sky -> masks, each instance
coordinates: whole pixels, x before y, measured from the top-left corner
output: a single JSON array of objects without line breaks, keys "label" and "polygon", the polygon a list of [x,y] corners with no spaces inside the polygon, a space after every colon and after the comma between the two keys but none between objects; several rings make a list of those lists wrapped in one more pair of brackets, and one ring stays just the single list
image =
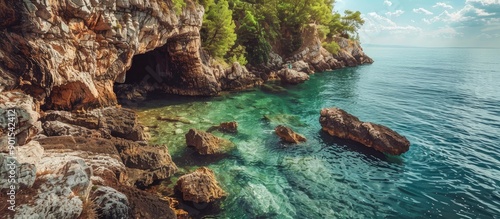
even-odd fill
[{"label": "sky", "polygon": [[342,13],[347,9],[361,12],[366,24],[359,30],[361,42],[365,44],[394,45],[434,47],[500,47],[500,0],[445,0],[441,1],[423,0],[336,0],[335,10]]}]

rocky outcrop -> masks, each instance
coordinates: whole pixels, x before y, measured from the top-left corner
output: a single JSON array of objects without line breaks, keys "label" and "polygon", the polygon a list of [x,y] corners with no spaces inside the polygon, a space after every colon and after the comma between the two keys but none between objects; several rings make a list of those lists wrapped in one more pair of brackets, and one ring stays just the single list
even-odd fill
[{"label": "rocky outcrop", "polygon": [[293,69],[291,69],[285,68],[287,69],[283,69],[277,72],[278,77],[281,79],[281,82],[291,84],[297,84],[305,82],[307,80],[309,80],[309,75],[303,72],[297,71]]},{"label": "rocky outcrop", "polygon": [[128,199],[126,195],[110,187],[101,186],[97,186],[97,188],[93,190],[90,196],[91,200],[93,200],[96,207],[97,213],[100,218],[128,218],[131,212],[130,205]]},{"label": "rocky outcrop", "polygon": [[15,141],[16,145],[24,145],[35,135],[41,130],[41,123],[38,121],[40,117],[38,104],[34,101],[32,97],[23,93],[20,91],[10,91],[1,93],[0,98],[0,149],[8,145],[8,137],[9,129],[10,127],[15,135]]},{"label": "rocky outcrop", "polygon": [[118,151],[123,162],[127,168],[127,171],[130,183],[138,187],[143,188],[148,186],[160,180],[170,178],[178,169],[171,157],[166,146],[158,146],[140,145],[137,143],[120,139],[112,139],[113,142]]},{"label": "rocky outcrop", "polygon": [[186,5],[180,13],[175,11],[172,1],[144,0],[146,1],[113,0],[104,2],[71,0],[67,1],[30,0],[23,2],[7,3],[2,0],[0,6],[2,18],[0,37],[5,40],[0,41],[0,57],[3,57],[0,66],[0,91],[20,88],[41,102],[46,109],[76,109],[115,105],[116,97],[113,88],[114,83],[126,82],[127,70],[132,66],[133,56],[157,50],[145,57],[155,63],[141,66],[140,75],[147,75],[159,85],[165,92],[187,95],[216,95],[223,89],[230,89],[251,86],[255,83],[259,83],[260,79],[247,71],[244,67],[235,64],[227,70],[219,66],[211,64],[210,58],[205,59],[201,47],[199,31],[201,27],[204,10],[202,6],[191,1],[186,1]]},{"label": "rocky outcrop", "polygon": [[223,197],[227,196],[226,192],[220,187],[216,179],[213,171],[206,167],[200,167],[192,173],[181,176],[178,180],[175,188],[182,193],[182,197],[184,201],[191,201],[197,203],[208,203],[213,202]]},{"label": "rocky outcrop", "polygon": [[376,150],[393,155],[399,155],[409,150],[410,142],[403,136],[390,129],[385,126],[367,122],[362,122],[356,117],[338,108],[326,108],[321,110],[320,122],[323,130],[336,137],[352,140],[373,148]]},{"label": "rocky outcrop", "polygon": [[[293,55],[283,54],[281,56],[275,53],[271,52],[269,62],[260,67],[266,72],[266,74],[262,73],[265,80],[272,79],[273,73],[288,67],[291,65],[293,70],[309,74],[313,72],[320,72],[328,70],[332,70],[342,68],[348,66],[355,66],[369,63],[373,63],[373,60],[365,54],[358,42],[340,37],[335,37],[331,40],[335,42],[339,45],[340,49],[337,54],[332,54],[322,47],[322,43],[319,37],[317,28],[315,24],[311,24],[307,27],[303,29],[302,36],[302,45]],[[251,70],[259,71],[259,69],[253,69]]]},{"label": "rocky outcrop", "polygon": [[194,129],[190,129],[188,133],[185,135],[187,147],[188,146],[194,147],[197,152],[202,155],[206,155],[223,153],[229,150],[233,145],[230,141],[218,137],[212,134]]},{"label": "rocky outcrop", "polygon": [[280,125],[275,128],[275,134],[279,136],[281,140],[290,143],[298,143],[306,141],[306,138],[302,135],[296,133],[290,128]]},{"label": "rocky outcrop", "polygon": [[42,119],[43,123],[43,128],[46,135],[51,136],[69,135],[74,136],[111,138],[111,136],[125,139],[133,141],[144,141],[148,140],[150,136],[147,132],[145,127],[138,123],[137,116],[133,110],[117,107],[108,107],[101,109],[97,109],[85,112],[49,111],[46,112]]}]

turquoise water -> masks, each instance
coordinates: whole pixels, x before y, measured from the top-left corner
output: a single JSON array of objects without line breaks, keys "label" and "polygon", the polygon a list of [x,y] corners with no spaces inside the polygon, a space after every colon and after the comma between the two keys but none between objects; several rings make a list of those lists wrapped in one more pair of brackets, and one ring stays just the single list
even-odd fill
[{"label": "turquoise water", "polygon": [[[153,142],[167,144],[176,162],[181,168],[179,175],[201,165],[207,165],[214,170],[221,185],[230,195],[222,201],[220,211],[207,213],[219,218],[500,218],[500,66],[498,60],[499,50],[487,49],[384,48],[368,47],[364,49],[376,62],[371,65],[315,74],[306,83],[296,86],[286,86],[275,92],[263,89],[211,98],[182,98],[174,97],[153,101],[139,109],[141,122],[152,127]],[[319,112],[322,107],[340,107],[364,120],[386,125],[408,138],[412,144],[408,152],[400,156],[389,156],[351,142],[335,139],[320,131]],[[195,155],[191,149],[186,149],[183,134],[190,128],[208,129],[211,125],[233,120],[239,122],[239,134],[214,133],[235,142],[236,148],[225,156],[206,158]],[[287,125],[308,138],[306,143],[291,145],[281,143],[272,130],[279,124]],[[182,117],[189,122],[168,123],[155,120],[157,115]]]}]

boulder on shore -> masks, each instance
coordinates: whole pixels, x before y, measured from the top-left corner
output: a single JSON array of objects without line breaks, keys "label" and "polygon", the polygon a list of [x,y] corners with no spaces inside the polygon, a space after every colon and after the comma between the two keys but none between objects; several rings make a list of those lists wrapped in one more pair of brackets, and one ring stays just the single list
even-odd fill
[{"label": "boulder on shore", "polygon": [[283,69],[277,72],[278,77],[280,78],[283,83],[293,84],[297,84],[302,83],[307,80],[309,80],[309,75],[306,73],[294,70],[295,69],[291,69],[285,68],[287,69]]},{"label": "boulder on shore", "polygon": [[292,129],[281,125],[279,125],[275,128],[275,132],[281,139],[282,140],[289,143],[297,143],[306,141],[306,138],[303,136],[294,132]]},{"label": "boulder on shore", "polygon": [[200,167],[192,173],[181,176],[178,180],[176,185],[176,189],[180,191],[182,195],[184,201],[191,201],[197,203],[209,203],[217,200],[228,195],[226,193],[220,186],[215,177],[214,172],[210,169],[206,167]]},{"label": "boulder on shore", "polygon": [[385,126],[368,122],[362,122],[356,117],[339,108],[326,108],[321,110],[320,122],[322,129],[333,136],[358,142],[366,146],[382,152],[394,155],[399,155],[409,150],[410,142],[403,136]]},{"label": "boulder on shore", "polygon": [[194,129],[190,129],[188,133],[185,135],[186,141],[187,146],[193,146],[197,152],[202,155],[217,154],[222,153],[226,150],[233,145],[229,140],[223,139],[206,132],[201,131]]}]

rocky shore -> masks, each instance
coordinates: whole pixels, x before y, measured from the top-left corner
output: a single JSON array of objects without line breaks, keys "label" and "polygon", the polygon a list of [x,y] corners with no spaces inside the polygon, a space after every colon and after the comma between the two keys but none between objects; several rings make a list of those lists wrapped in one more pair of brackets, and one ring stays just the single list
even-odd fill
[{"label": "rocky shore", "polygon": [[[15,130],[9,131],[8,121],[2,120],[0,130],[0,187],[2,200],[12,184],[2,179],[8,179],[10,174],[9,163],[15,163],[17,178],[16,212],[8,211],[6,206],[0,206],[7,218],[39,217],[44,218],[92,218],[98,216],[104,218],[186,218],[188,213],[178,208],[178,202],[210,202],[218,200],[227,195],[216,181],[216,173],[204,166],[179,178],[176,188],[183,198],[164,197],[144,190],[161,181],[170,179],[178,170],[165,145],[150,145],[148,129],[140,124],[134,111],[118,105],[118,100],[131,102],[145,100],[148,94],[156,92],[195,96],[213,96],[225,91],[243,90],[259,85],[268,80],[279,79],[284,83],[296,84],[306,81],[311,73],[374,62],[362,50],[358,43],[341,38],[335,39],[342,48],[336,56],[325,50],[318,39],[316,28],[312,25],[304,33],[304,44],[297,52],[287,57],[272,53],[272,58],[266,65],[246,67],[234,62],[227,66],[218,64],[201,49],[200,32],[204,11],[203,7],[193,1],[186,1],[187,6],[178,14],[173,8],[171,2],[122,0],[101,2],[93,1],[38,1],[32,0],[15,2],[0,0],[0,37],[6,40],[0,41],[0,119],[8,118],[9,109],[15,110]],[[200,155],[226,151],[217,147],[222,141],[207,133],[194,130],[187,138],[187,144],[195,147]],[[220,124],[217,129],[237,133],[237,123]],[[9,133],[13,133],[16,146],[14,152],[8,147]],[[294,141],[305,141],[302,136],[284,129]],[[8,154],[16,154],[14,159]]]}]

